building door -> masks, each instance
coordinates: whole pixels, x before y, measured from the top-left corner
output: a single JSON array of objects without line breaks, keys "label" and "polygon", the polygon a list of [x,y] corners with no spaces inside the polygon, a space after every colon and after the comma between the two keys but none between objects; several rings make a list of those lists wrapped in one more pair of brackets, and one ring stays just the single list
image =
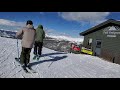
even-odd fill
[{"label": "building door", "polygon": [[101,40],[96,40],[96,41],[95,54],[96,56],[100,56],[101,54]]}]

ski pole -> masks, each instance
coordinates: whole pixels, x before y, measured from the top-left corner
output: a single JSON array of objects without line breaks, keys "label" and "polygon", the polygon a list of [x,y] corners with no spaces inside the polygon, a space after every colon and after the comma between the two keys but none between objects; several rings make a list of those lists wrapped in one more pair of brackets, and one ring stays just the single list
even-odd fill
[{"label": "ski pole", "polygon": [[19,52],[18,41],[18,37],[17,39],[17,46],[18,56],[18,60],[19,58]]}]

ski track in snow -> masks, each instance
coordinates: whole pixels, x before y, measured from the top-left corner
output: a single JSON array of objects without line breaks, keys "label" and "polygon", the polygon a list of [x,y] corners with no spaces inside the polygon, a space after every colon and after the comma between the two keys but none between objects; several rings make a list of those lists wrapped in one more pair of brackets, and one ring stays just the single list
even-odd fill
[{"label": "ski track in snow", "polygon": [[[113,63],[111,63],[100,58],[93,56],[81,54],[74,54],[59,52],[45,48],[43,48],[42,55],[42,56],[39,60],[39,61],[31,59],[33,58],[33,48],[31,52],[30,62],[32,66],[32,68],[38,73],[25,73],[22,69],[14,59],[16,57],[17,57],[18,52],[17,51],[17,40],[15,39],[6,38],[0,37],[0,78],[120,78],[120,65]],[[21,40],[19,40],[19,55],[21,51]]]}]

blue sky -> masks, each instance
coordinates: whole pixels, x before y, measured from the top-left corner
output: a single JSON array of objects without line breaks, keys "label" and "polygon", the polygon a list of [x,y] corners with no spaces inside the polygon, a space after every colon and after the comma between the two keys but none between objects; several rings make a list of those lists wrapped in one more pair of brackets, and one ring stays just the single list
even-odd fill
[{"label": "blue sky", "polygon": [[0,29],[15,30],[20,30],[20,28],[24,26],[27,20],[32,20],[34,24],[35,28],[40,24],[42,24],[43,25],[45,30],[47,34],[56,35],[65,35],[73,37],[80,37],[79,34],[79,33],[88,29],[100,23],[106,21],[104,20],[111,19],[120,20],[120,12],[0,12]]}]

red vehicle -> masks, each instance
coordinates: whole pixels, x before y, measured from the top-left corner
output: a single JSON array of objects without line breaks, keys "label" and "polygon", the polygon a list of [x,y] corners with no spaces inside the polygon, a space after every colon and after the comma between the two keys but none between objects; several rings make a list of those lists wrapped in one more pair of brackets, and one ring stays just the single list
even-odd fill
[{"label": "red vehicle", "polygon": [[80,47],[76,45],[72,44],[72,50],[75,51],[80,51]]}]

